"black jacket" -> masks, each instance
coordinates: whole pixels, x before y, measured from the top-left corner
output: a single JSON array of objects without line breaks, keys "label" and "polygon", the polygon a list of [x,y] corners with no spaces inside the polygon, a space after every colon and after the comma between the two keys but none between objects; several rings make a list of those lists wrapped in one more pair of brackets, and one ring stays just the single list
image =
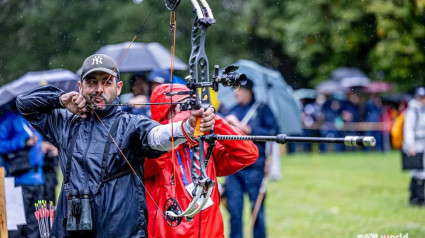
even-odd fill
[{"label": "black jacket", "polygon": [[[100,116],[104,127],[95,115],[89,115],[85,120],[64,109],[60,103],[59,98],[64,92],[51,86],[47,86],[35,90],[17,98],[17,107],[24,117],[48,140],[58,148],[62,173],[64,174],[64,181],[58,201],[52,237],[63,237],[69,235],[66,231],[67,198],[72,188],[81,191],[87,187],[90,191],[93,226],[95,231],[95,237],[147,237],[147,213],[144,189],[139,179],[143,177],[143,163],[145,157],[153,158],[160,156],[163,152],[157,151],[150,148],[147,138],[148,132],[159,124],[143,116],[123,113],[119,107],[109,106]],[[121,118],[113,137],[140,177],[138,177],[132,172],[116,146],[112,143],[104,156],[105,145],[110,133],[110,129],[117,118]],[[72,150],[71,159],[69,163],[69,184],[66,184],[67,155]],[[102,187],[100,182],[120,173],[124,175],[106,182]],[[71,145],[72,136],[76,134],[75,146]]]}]

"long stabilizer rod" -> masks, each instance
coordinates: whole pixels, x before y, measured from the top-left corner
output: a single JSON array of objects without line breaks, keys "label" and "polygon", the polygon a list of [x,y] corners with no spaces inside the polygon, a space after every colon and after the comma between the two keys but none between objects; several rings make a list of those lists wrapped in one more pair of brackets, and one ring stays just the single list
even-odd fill
[{"label": "long stabilizer rod", "polygon": [[[284,134],[279,134],[275,136],[252,136],[246,135],[248,136],[232,135],[224,135],[212,134],[210,139],[219,140],[243,140],[260,141],[264,141],[264,142],[268,141],[275,142],[283,144],[289,142],[301,142],[324,143],[335,143],[344,144],[347,146],[355,146],[374,147],[376,144],[376,139],[371,136],[349,136],[337,138],[323,137],[304,137],[288,136]],[[208,140],[208,138],[205,139]]]}]

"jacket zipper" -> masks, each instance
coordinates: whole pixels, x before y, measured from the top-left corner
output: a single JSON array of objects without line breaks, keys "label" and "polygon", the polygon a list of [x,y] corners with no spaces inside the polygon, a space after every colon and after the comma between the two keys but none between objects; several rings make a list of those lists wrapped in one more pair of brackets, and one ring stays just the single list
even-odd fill
[{"label": "jacket zipper", "polygon": [[89,119],[91,120],[88,144],[84,152],[83,159],[84,167],[85,171],[86,172],[82,174],[85,176],[85,180],[86,188],[88,188],[88,176],[87,163],[87,159],[86,159],[88,151],[89,148],[92,140],[93,128],[94,122],[93,118]]}]

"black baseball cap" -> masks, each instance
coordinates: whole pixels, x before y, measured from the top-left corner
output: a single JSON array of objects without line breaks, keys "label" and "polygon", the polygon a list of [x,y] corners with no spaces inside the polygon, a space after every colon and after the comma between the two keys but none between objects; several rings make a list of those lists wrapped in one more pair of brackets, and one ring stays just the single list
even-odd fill
[{"label": "black baseball cap", "polygon": [[103,54],[94,54],[86,58],[82,66],[81,75],[81,80],[82,80],[90,74],[98,71],[105,72],[114,76],[118,78],[119,80],[119,74],[120,74],[117,66],[115,62],[110,56]]}]

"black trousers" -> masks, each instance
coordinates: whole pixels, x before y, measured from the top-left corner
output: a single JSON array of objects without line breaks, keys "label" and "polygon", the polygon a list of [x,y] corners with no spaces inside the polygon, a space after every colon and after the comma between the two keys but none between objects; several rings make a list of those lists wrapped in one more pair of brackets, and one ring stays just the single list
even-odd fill
[{"label": "black trousers", "polygon": [[410,189],[410,195],[409,200],[411,204],[415,204],[419,205],[424,204],[425,200],[424,189],[424,180],[417,179],[415,178],[411,178]]},{"label": "black trousers", "polygon": [[26,225],[18,226],[18,231],[9,231],[7,235],[11,238],[39,238],[40,236],[38,222],[35,217],[34,212],[35,212],[35,208],[34,204],[38,202],[38,200],[44,200],[44,185],[30,186],[32,185],[20,185],[22,188],[24,207],[27,224]]}]

